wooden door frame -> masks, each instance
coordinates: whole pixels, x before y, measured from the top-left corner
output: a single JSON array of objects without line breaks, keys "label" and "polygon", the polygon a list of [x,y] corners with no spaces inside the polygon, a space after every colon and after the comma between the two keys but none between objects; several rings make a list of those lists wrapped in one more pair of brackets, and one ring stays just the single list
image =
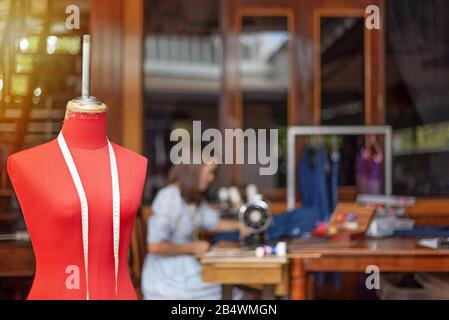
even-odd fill
[{"label": "wooden door frame", "polygon": [[384,51],[385,44],[384,35],[384,0],[334,0],[332,1],[326,0],[316,2],[313,12],[312,24],[314,55],[313,100],[313,121],[315,125],[321,125],[321,28],[320,21],[321,17],[366,17],[366,7],[370,5],[377,5],[381,13],[381,30],[374,29],[370,30],[366,28],[364,23],[364,107],[365,125],[379,125],[385,123],[385,112],[384,108],[385,88],[385,81],[384,68],[385,64]]},{"label": "wooden door frame", "polygon": [[141,153],[143,149],[142,141],[143,123],[143,99],[142,72],[143,58],[143,24],[144,0],[134,0],[130,1],[124,0],[90,0],[91,9],[90,30],[92,37],[92,93],[109,106],[108,123],[108,134],[112,140],[136,152]]},{"label": "wooden door frame", "polygon": [[[243,97],[240,83],[239,70],[240,54],[238,40],[238,34],[242,32],[244,17],[287,17],[287,26],[290,36],[288,48],[289,52],[289,65],[291,66],[289,76],[289,83],[287,105],[287,125],[296,125],[298,117],[299,89],[298,91],[299,81],[298,68],[296,63],[297,49],[296,43],[297,33],[297,0],[291,0],[270,1],[264,0],[260,1],[244,0],[221,0],[221,7],[222,11],[221,20],[221,27],[224,43],[223,68],[223,93],[221,98],[219,115],[220,117],[219,121],[222,132],[226,129],[243,129]],[[231,165],[223,169],[220,178],[223,185],[241,185],[241,180],[240,167],[237,165]]]},{"label": "wooden door frame", "polygon": [[122,119],[123,145],[132,150],[139,153],[143,153],[143,54],[143,38],[144,0],[122,0],[124,6],[123,23],[123,52],[124,56],[123,71],[123,88],[122,105],[123,115]]},{"label": "wooden door frame", "polygon": [[[293,47],[291,39],[295,37],[295,14],[293,8],[285,8],[281,7],[277,8],[257,8],[239,7],[236,11],[235,29],[237,33],[243,32],[243,21],[244,17],[285,17],[287,20],[287,30],[290,35],[288,46],[288,54],[289,66],[293,65],[295,55],[293,51]],[[297,101],[294,99],[295,83],[294,85],[295,77],[293,69],[292,67],[289,73],[288,98],[287,103],[287,123],[288,125],[292,124],[296,108]],[[243,120],[243,99],[242,88],[240,82],[240,77],[238,77],[237,99],[236,104],[240,117],[240,121]],[[238,54],[237,66],[240,62],[241,56]],[[243,130],[243,122],[241,121],[240,126]]]}]

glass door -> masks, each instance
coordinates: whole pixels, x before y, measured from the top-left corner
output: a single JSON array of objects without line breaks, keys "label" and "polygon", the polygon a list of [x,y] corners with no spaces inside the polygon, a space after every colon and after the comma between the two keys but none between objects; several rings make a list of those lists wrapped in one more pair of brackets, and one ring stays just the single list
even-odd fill
[{"label": "glass door", "polygon": [[[374,4],[383,9],[383,1],[373,2],[361,1],[357,2],[346,0],[337,0],[330,3],[317,4],[312,10],[313,14],[314,75],[313,88],[313,117],[315,125],[379,125],[385,123],[383,107],[384,92],[383,87],[383,29],[372,29],[366,28],[366,7]],[[353,200],[358,189],[354,188],[357,183],[357,160],[360,156],[362,148],[367,145],[370,140],[366,137],[346,136],[348,137],[335,137],[324,142],[334,153],[339,155],[339,188],[342,199]],[[382,137],[373,137],[379,146],[383,144]],[[380,18],[382,23],[382,14]]]},{"label": "glass door", "polygon": [[[242,187],[253,182],[267,195],[284,200],[286,177],[286,139],[287,125],[295,123],[295,116],[298,110],[298,87],[297,83],[298,71],[296,60],[296,18],[295,1],[269,1],[256,3],[249,1],[227,1],[228,15],[224,17],[223,32],[225,39],[225,86],[225,97],[221,106],[224,117],[221,128],[238,128],[248,135],[255,133],[259,140],[258,130],[266,130],[267,138],[263,143],[268,155],[276,155],[276,169],[273,175],[261,175],[261,168],[268,166],[257,159],[256,163],[250,161],[250,153],[259,149],[260,140],[257,146],[249,146],[246,140],[245,162],[229,169],[232,182]],[[277,136],[276,143],[269,139],[270,130],[276,130]]]}]

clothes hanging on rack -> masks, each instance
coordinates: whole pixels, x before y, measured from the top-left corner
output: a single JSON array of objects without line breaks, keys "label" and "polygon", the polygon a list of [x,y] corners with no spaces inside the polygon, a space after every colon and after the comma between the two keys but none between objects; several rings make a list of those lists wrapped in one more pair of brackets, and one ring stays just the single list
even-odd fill
[{"label": "clothes hanging on rack", "polygon": [[379,154],[371,154],[364,146],[360,152],[357,158],[356,165],[356,174],[357,192],[365,194],[381,194],[384,192],[383,187],[384,187],[383,180],[383,156]]},{"label": "clothes hanging on rack", "polygon": [[330,186],[329,190],[330,194],[330,205],[331,213],[334,211],[338,203],[339,197],[338,191],[339,185],[340,162],[340,157],[339,153],[333,152],[330,157],[330,162],[331,166],[330,171]]},{"label": "clothes hanging on rack", "polygon": [[329,220],[331,214],[335,208],[338,201],[338,184],[339,158],[335,157],[329,158],[323,146],[308,147],[303,155],[299,168],[299,178],[302,204],[307,207],[315,207],[319,213],[318,219],[321,221]]},{"label": "clothes hanging on rack", "polygon": [[[338,202],[338,191],[340,155],[336,152],[336,148],[332,151],[329,157],[323,145],[319,145],[316,147],[310,147],[304,152],[299,171],[301,196],[302,203],[307,206],[315,207],[318,214],[316,222],[329,220],[331,215],[335,208]],[[333,274],[328,275],[332,279],[337,291],[341,286],[341,278],[339,274]],[[326,275],[323,273],[315,273],[316,282],[320,285],[324,284]]]},{"label": "clothes hanging on rack", "polygon": [[357,191],[360,193],[368,193],[368,177],[370,170],[370,157],[366,149],[362,148],[359,153],[356,160],[356,181]]}]

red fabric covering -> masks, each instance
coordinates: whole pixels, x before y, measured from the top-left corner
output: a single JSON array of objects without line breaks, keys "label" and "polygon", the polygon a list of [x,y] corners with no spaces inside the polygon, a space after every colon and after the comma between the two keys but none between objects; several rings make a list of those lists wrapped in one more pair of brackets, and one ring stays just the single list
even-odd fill
[{"label": "red fabric covering", "polygon": [[[86,299],[84,262],[82,244],[81,211],[77,192],[56,139],[28,150],[17,153],[8,158],[7,169],[21,206],[31,238],[36,260],[36,272],[32,288],[27,299]],[[118,166],[121,203],[118,290],[118,295],[115,294],[114,260],[113,256],[112,184],[107,143],[105,132],[106,124],[106,115],[87,116],[83,114],[72,114],[65,120],[62,131],[74,160],[87,196],[89,208],[89,288],[91,299],[137,299],[128,271],[127,258],[135,215],[138,209],[146,175],[147,159],[118,145],[113,144]],[[79,271],[79,289],[71,289],[65,284],[73,273],[67,274],[66,270],[70,270],[70,266],[76,266]]]}]

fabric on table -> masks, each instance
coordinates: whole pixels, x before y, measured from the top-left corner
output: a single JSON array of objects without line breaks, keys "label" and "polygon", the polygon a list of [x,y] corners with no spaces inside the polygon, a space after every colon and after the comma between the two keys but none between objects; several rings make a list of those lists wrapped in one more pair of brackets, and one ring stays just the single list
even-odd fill
[{"label": "fabric on table", "polygon": [[[303,236],[306,233],[310,233],[315,229],[318,216],[318,211],[314,208],[300,208],[290,211],[289,211],[273,217],[272,223],[267,232],[268,241],[272,241],[274,242],[282,238],[295,238]],[[239,232],[225,232],[217,234],[212,240],[212,243],[216,243],[223,240],[235,241],[239,240]]]},{"label": "fabric on table", "polygon": [[437,237],[449,237],[449,228],[448,226],[442,227],[426,226],[422,226],[420,227],[416,227],[411,230],[403,231],[396,231],[393,236],[410,237],[426,237],[430,238]]}]

